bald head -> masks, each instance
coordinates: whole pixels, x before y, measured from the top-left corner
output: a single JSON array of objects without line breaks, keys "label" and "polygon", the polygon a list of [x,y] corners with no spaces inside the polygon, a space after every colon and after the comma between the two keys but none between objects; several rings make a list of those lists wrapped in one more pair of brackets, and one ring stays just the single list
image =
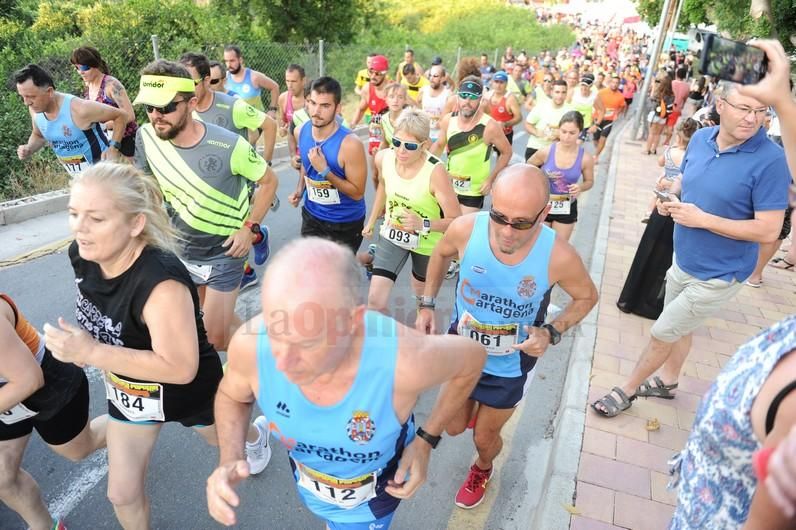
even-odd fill
[{"label": "bald head", "polygon": [[[493,206],[501,212],[507,213],[511,210],[515,212],[513,217],[533,216],[549,202],[549,183],[547,178],[538,167],[527,164],[516,164],[507,167],[500,172],[492,188]],[[518,213],[517,208],[522,209],[524,204],[525,213]]]}]

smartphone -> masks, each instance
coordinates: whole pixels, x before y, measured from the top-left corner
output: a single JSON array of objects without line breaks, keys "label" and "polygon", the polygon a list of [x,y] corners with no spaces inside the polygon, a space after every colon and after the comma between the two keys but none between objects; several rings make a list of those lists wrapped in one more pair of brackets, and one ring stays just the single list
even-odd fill
[{"label": "smartphone", "polygon": [[673,200],[673,196],[671,193],[667,192],[663,192],[657,189],[653,189],[653,191],[657,197],[662,202],[669,202]]},{"label": "smartphone", "polygon": [[700,70],[702,74],[741,84],[754,84],[758,82],[765,76],[767,69],[767,59],[765,54],[761,49],[747,45],[741,42],[723,38],[718,35],[710,33],[703,36],[703,47],[700,64]]}]

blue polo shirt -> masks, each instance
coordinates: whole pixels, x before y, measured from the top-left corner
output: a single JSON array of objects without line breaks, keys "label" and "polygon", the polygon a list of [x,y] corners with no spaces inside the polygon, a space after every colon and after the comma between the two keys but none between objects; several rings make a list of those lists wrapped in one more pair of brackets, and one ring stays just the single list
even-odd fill
[{"label": "blue polo shirt", "polygon": [[[700,129],[692,137],[681,165],[682,177],[682,201],[694,204],[705,212],[733,220],[752,220],[755,212],[785,210],[788,202],[788,187],[791,180],[783,150],[768,139],[763,128],[742,144],[720,151],[716,143],[719,126]],[[732,239],[704,229],[690,228],[675,223],[674,246],[678,267],[700,280],[718,279],[743,281],[750,276],[757,262],[759,247],[757,243]]]}]

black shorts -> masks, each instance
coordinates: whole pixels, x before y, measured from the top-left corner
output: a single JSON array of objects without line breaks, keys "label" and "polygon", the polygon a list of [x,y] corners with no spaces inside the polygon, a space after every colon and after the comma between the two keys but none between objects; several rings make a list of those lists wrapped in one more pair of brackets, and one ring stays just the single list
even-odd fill
[{"label": "black shorts", "polygon": [[302,207],[302,223],[300,233],[302,237],[315,236],[334,241],[350,248],[356,254],[363,240],[362,231],[364,227],[365,217],[358,221],[337,223],[320,220],[309,212],[306,208]]},{"label": "black shorts", "polygon": [[549,222],[557,222],[563,224],[573,224],[577,222],[578,218],[577,200],[570,202],[570,213],[565,215],[561,214],[549,214],[544,221]]},{"label": "black shorts", "polygon": [[[217,354],[200,358],[197,374],[193,381],[185,385],[162,383],[162,389],[164,421],[131,421],[109,398],[107,401],[109,414],[112,419],[126,423],[139,424],[150,424],[170,422],[177,422],[186,427],[196,427],[209,426],[214,424],[213,408],[215,395],[220,381],[223,376],[223,369],[219,358]],[[132,381],[137,381],[120,374],[119,377]]]},{"label": "black shorts", "polygon": [[793,210],[790,206],[786,208],[784,220],[782,228],[778,238],[778,240],[783,240],[787,238],[791,231],[792,226],[791,222],[791,218]]},{"label": "black shorts", "polygon": [[123,137],[121,141],[121,147],[120,152],[123,156],[128,157],[133,157],[135,150],[135,134]]},{"label": "black shorts", "polygon": [[420,282],[425,282],[427,269],[430,258],[430,256],[407,250],[380,236],[373,262],[373,268],[372,272],[373,276],[382,276],[395,282],[410,255],[412,262],[412,274],[415,279]]},{"label": "black shorts", "polygon": [[530,147],[527,147],[525,151],[525,159],[526,163],[539,149]]},{"label": "black shorts", "polygon": [[598,125],[598,129],[594,136],[596,140],[602,137],[607,138],[610,134],[614,124],[614,121],[608,120],[602,120]]},{"label": "black shorts", "polygon": [[21,403],[32,411],[38,411],[37,415],[10,425],[0,422],[0,441],[13,440],[27,436],[35,429],[48,445],[62,445],[74,439],[87,426],[89,414],[89,388],[88,381],[83,370],[73,364],[63,363],[53,358],[47,350],[41,365],[45,381],[44,386]]},{"label": "black shorts", "polygon": [[457,194],[457,198],[460,205],[479,209],[483,208],[485,198],[482,196],[473,196],[461,195]]}]

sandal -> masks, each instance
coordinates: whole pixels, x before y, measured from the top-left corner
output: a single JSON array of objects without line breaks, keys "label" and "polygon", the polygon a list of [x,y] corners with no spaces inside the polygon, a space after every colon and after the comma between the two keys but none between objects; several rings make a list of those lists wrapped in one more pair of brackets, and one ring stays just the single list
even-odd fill
[{"label": "sandal", "polygon": [[674,383],[669,385],[664,384],[660,377],[654,376],[651,383],[649,379],[646,380],[637,388],[635,396],[638,397],[655,397],[665,399],[674,399],[675,395],[670,392],[678,387],[678,383]]},{"label": "sandal", "polygon": [[769,265],[775,268],[782,270],[792,270],[796,264],[790,263],[786,258],[782,257],[783,258],[776,258],[770,261]]},{"label": "sandal", "polygon": [[[628,397],[626,393],[619,387],[614,387],[612,391],[590,405],[595,412],[601,416],[611,418],[630,408],[634,399],[636,399],[636,395]],[[621,400],[617,401],[612,394],[616,394]],[[596,406],[601,405],[602,409]]]}]

